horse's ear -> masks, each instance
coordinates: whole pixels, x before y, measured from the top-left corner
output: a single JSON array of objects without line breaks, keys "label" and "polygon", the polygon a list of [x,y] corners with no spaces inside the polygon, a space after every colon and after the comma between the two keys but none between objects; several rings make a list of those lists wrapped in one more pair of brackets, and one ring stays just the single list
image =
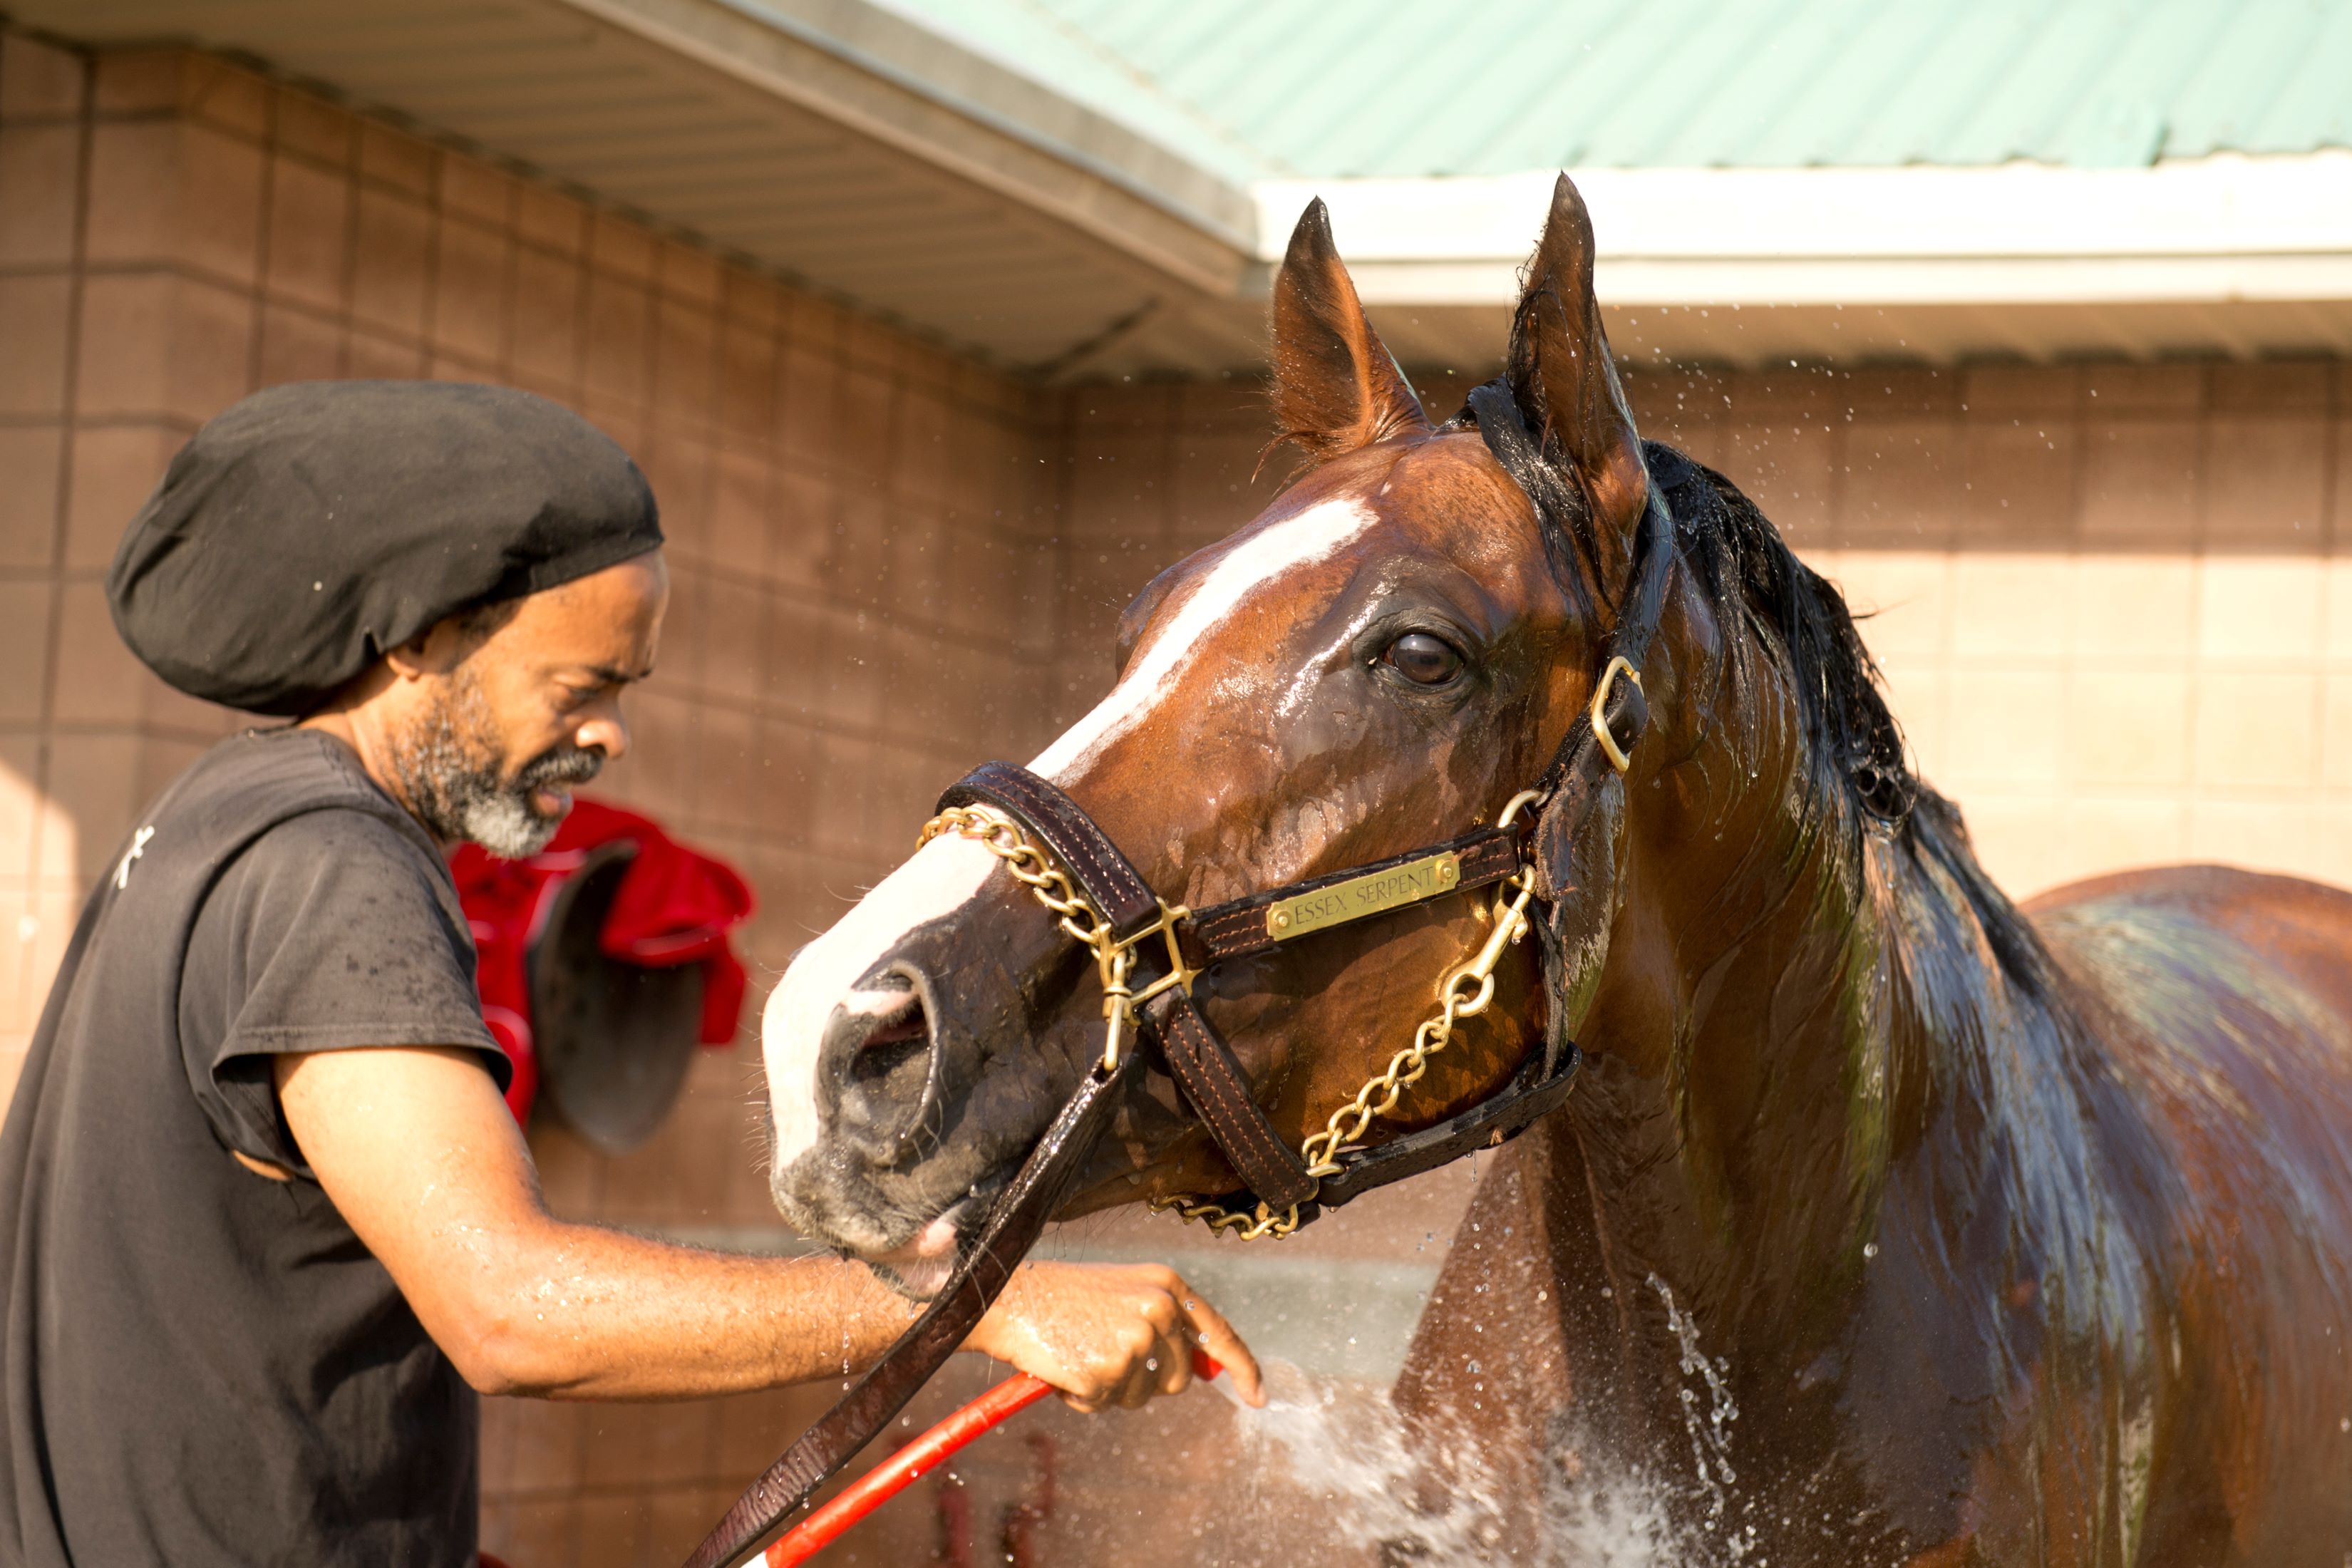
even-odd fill
[{"label": "horse's ear", "polygon": [[1516,401],[1545,443],[1566,459],[1592,505],[1601,539],[1629,538],[1647,500],[1647,479],[1638,434],[1614,367],[1593,290],[1595,241],[1589,214],[1573,183],[1562,173],[1557,181],[1549,216],[1515,314],[1508,350],[1508,377]]},{"label": "horse's ear", "polygon": [[1310,204],[1297,223],[1273,287],[1273,407],[1278,429],[1274,445],[1294,442],[1318,462],[1394,436],[1429,430],[1430,422],[1402,374],[1370,324],[1332,239],[1326,207],[1319,198]]}]

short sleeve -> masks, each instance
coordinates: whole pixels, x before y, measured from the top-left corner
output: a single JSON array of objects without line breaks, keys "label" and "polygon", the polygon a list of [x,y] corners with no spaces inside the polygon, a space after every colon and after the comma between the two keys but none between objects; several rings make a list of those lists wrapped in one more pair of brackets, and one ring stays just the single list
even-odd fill
[{"label": "short sleeve", "polygon": [[306,1174],[308,1170],[278,1110],[272,1058],[289,1053],[405,1046],[472,1047],[502,1089],[512,1068],[485,1026],[475,984],[473,943],[446,867],[423,839],[367,811],[329,808],[289,818],[258,837],[227,868],[198,910],[183,970],[179,1008],[181,1044],[189,1082],[218,1136],[233,1150]]}]

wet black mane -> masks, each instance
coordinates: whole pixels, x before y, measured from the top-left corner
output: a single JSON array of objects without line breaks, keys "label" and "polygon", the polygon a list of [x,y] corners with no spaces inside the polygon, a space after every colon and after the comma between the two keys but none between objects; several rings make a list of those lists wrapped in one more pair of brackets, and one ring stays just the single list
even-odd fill
[{"label": "wet black mane", "polygon": [[[1714,609],[1731,608],[1781,655],[1801,712],[1810,748],[1810,801],[1826,805],[1838,795],[1862,816],[1900,829],[1909,826],[1923,787],[1909,764],[1903,735],[1880,690],[1880,672],[1860,637],[1840,591],[1798,558],[1757,506],[1727,477],[1658,442],[1644,442],[1645,460],[1676,521],[1680,555]],[[1735,660],[1729,673],[1738,680],[1742,666]]]},{"label": "wet black mane", "polygon": [[[1652,488],[1673,517],[1677,552],[1724,627],[1748,634],[1732,641],[1722,676],[1752,711],[1753,658],[1760,652],[1789,678],[1805,740],[1800,826],[1836,836],[1859,884],[1867,840],[1881,834],[1911,866],[1946,881],[1964,901],[2000,968],[2013,983],[2036,994],[2047,994],[2052,970],[2039,937],[1975,859],[1958,809],[1919,779],[1910,763],[1902,732],[1881,691],[1881,677],[1840,591],[1799,559],[1758,507],[1730,479],[1662,442],[1642,443]],[[1507,376],[1474,389],[1448,428],[1475,427],[1535,510],[1547,554],[1564,590],[1586,616],[1617,590],[1607,579],[1591,505],[1551,431],[1537,437]],[[1920,879],[1905,879],[1889,890],[1922,913],[1937,899]]]},{"label": "wet black mane", "polygon": [[[1857,858],[1869,831],[1887,833],[1897,849],[1934,864],[1965,898],[2002,969],[2013,982],[2040,993],[2049,973],[2042,945],[2030,925],[1978,865],[1957,808],[1917,777],[1909,762],[1902,732],[1882,694],[1879,673],[1840,591],[1799,559],[1759,510],[1728,478],[1660,443],[1644,442],[1645,460],[1675,520],[1679,555],[1726,627],[1743,626],[1788,675],[1808,742],[1803,810],[1829,831],[1843,833]],[[1726,674],[1736,683],[1747,679],[1745,661],[1734,658]]]}]

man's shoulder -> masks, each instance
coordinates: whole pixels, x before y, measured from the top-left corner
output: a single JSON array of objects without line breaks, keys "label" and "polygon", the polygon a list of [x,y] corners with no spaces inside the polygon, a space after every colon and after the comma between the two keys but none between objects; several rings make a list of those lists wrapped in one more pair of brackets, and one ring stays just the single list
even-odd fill
[{"label": "man's shoulder", "polygon": [[368,778],[349,746],[320,731],[282,727],[243,731],[215,744],[182,774],[172,791],[176,795],[266,795],[308,801],[393,804]]},{"label": "man's shoulder", "polygon": [[217,743],[177,779],[150,814],[157,825],[184,821],[219,831],[236,843],[250,845],[247,852],[292,853],[325,838],[347,851],[438,862],[438,852],[422,828],[366,774],[358,759],[341,741],[318,731],[294,729],[248,731]]},{"label": "man's shoulder", "polygon": [[366,866],[421,874],[436,884],[449,879],[446,863],[424,838],[367,803],[321,800],[278,821],[254,837],[237,859],[242,867],[292,869],[312,875],[329,869],[342,875]]}]

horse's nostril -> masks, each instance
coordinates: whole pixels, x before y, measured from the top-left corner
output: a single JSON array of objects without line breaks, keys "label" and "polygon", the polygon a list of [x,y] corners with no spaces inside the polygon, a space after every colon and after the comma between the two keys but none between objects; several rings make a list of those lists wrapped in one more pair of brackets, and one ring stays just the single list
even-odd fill
[{"label": "horse's nostril", "polygon": [[[847,1066],[849,1079],[857,1087],[895,1099],[900,1094],[919,1094],[927,1072],[929,1040],[929,1019],[919,998],[910,994],[904,1011],[877,1024],[850,1058]],[[894,1079],[912,1081],[892,1084]]]},{"label": "horse's nostril", "polygon": [[904,1158],[910,1140],[926,1122],[935,1066],[930,1018],[918,989],[911,985],[903,990],[860,990],[836,1009],[827,1032],[825,1077],[832,1081],[835,1131],[881,1160]]},{"label": "horse's nostril", "polygon": [[867,1037],[866,1046],[867,1049],[926,1037],[928,1033],[928,1019],[919,998],[910,993],[903,1011],[877,1026]]}]

